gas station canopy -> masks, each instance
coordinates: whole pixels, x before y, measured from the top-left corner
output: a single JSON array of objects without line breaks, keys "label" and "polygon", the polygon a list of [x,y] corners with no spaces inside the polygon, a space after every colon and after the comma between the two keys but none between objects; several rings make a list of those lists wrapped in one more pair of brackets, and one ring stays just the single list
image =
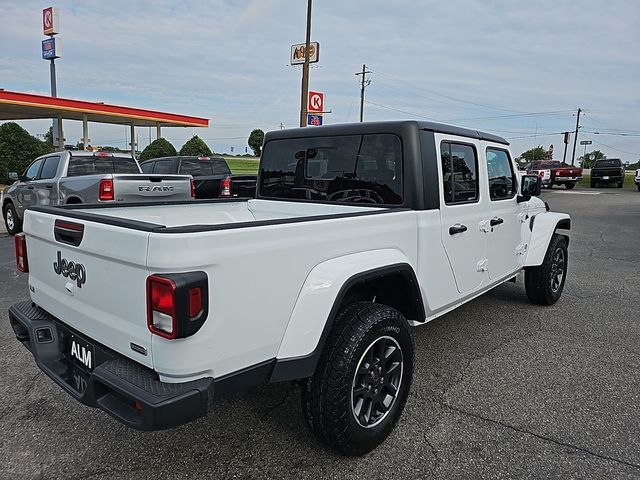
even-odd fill
[{"label": "gas station canopy", "polygon": [[190,116],[115,105],[110,105],[100,102],[92,102],[33,94],[0,90],[0,121],[10,120],[43,119],[61,117],[65,119],[142,127],[208,127],[209,119]]}]

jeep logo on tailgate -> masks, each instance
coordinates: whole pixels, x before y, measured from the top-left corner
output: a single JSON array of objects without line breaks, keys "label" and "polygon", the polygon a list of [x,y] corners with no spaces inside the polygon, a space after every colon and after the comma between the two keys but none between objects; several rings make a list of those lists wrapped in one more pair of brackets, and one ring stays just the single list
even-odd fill
[{"label": "jeep logo on tailgate", "polygon": [[86,273],[84,265],[67,260],[61,257],[61,251],[57,251],[57,261],[53,263],[53,266],[55,273],[76,281],[78,288],[81,288],[86,281]]},{"label": "jeep logo on tailgate", "polygon": [[158,192],[162,191],[166,192],[170,191],[174,191],[174,186],[138,186],[140,192],[145,191]]}]

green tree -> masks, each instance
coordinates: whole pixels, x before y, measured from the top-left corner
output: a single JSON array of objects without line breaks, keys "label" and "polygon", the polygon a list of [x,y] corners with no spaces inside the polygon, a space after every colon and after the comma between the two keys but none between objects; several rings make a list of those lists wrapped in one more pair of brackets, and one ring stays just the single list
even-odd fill
[{"label": "green tree", "polygon": [[[592,168],[596,161],[600,159],[604,159],[607,157],[599,150],[592,150],[594,151],[588,153],[583,157],[581,157],[582,161],[582,168]],[[594,155],[594,159],[593,160],[589,159],[592,154]]]},{"label": "green tree", "polygon": [[260,128],[252,130],[248,139],[248,145],[253,151],[255,156],[261,156],[261,149],[264,139],[264,133]]},{"label": "green tree", "polygon": [[141,161],[150,159],[155,158],[171,156],[177,155],[177,152],[175,148],[170,142],[163,138],[158,138],[148,145],[142,152],[139,159]]},{"label": "green tree", "polygon": [[551,158],[548,151],[542,146],[538,146],[524,152],[518,157],[520,161],[526,163],[534,161],[546,160],[550,160]]},{"label": "green tree", "polygon": [[181,148],[179,152],[180,156],[210,156],[214,154],[210,149],[205,142],[196,135],[194,135],[191,139],[186,142]]},{"label": "green tree", "polygon": [[51,152],[52,148],[27,132],[24,128],[13,122],[8,122],[0,125],[0,177],[6,178],[9,172],[15,171],[20,173],[38,156]]},{"label": "green tree", "polygon": [[54,147],[54,142],[53,127],[50,126],[47,131],[44,135],[44,143],[46,143],[52,150]]}]

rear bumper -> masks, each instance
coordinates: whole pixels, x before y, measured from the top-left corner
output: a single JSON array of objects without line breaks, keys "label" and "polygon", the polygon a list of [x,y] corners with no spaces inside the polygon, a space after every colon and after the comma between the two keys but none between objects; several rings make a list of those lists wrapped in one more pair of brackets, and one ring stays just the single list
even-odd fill
[{"label": "rear bumper", "polygon": [[69,339],[71,335],[81,336],[47,312],[28,301],[13,304],[9,309],[9,319],[17,339],[32,353],[39,368],[77,400],[86,405],[101,409],[129,427],[140,430],[160,430],[183,424],[205,415],[211,410],[214,397],[214,383],[211,377],[183,383],[162,383],[155,372],[89,339],[95,350],[95,367],[91,373],[73,363],[69,355]]},{"label": "rear bumper", "polygon": [[582,180],[582,175],[577,175],[575,176],[562,176],[554,177],[554,182],[563,183],[573,183],[578,182]]},{"label": "rear bumper", "polygon": [[624,180],[624,175],[617,174],[613,175],[593,174],[592,172],[590,179],[592,182],[605,183],[614,183],[620,182]]}]

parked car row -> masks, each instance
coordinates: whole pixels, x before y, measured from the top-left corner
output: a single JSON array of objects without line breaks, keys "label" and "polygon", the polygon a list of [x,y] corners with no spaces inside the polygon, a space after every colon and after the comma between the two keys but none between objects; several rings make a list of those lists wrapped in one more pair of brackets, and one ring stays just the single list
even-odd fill
[{"label": "parked car row", "polygon": [[574,188],[577,183],[582,180],[583,169],[579,167],[563,166],[560,161],[551,160],[549,161],[536,161],[528,163],[523,167],[529,174],[539,175],[541,179],[544,188],[551,188],[555,185],[563,185],[568,189]]},{"label": "parked car row", "polygon": [[62,151],[38,157],[27,168],[22,175],[12,171],[8,177],[16,182],[5,189],[2,201],[2,212],[7,230],[12,235],[21,232],[25,209],[30,207],[75,204],[98,204],[203,199],[238,196],[254,197],[256,185],[256,175],[233,176],[223,157],[173,157],[154,159],[139,163],[130,155],[106,152]]},{"label": "parked car row", "polygon": [[[564,185],[568,189],[574,188],[577,183],[582,180],[583,169],[579,167],[574,167],[563,164],[559,161],[553,160],[544,160],[527,163],[519,168],[526,173],[538,175],[541,179],[543,188],[551,188],[555,185]],[[615,184],[618,188],[622,188],[624,184],[625,172],[625,164],[619,159],[601,159],[596,161],[595,165],[590,169],[590,187],[593,188],[602,184]],[[635,184],[640,192],[640,170],[636,170]]]}]

